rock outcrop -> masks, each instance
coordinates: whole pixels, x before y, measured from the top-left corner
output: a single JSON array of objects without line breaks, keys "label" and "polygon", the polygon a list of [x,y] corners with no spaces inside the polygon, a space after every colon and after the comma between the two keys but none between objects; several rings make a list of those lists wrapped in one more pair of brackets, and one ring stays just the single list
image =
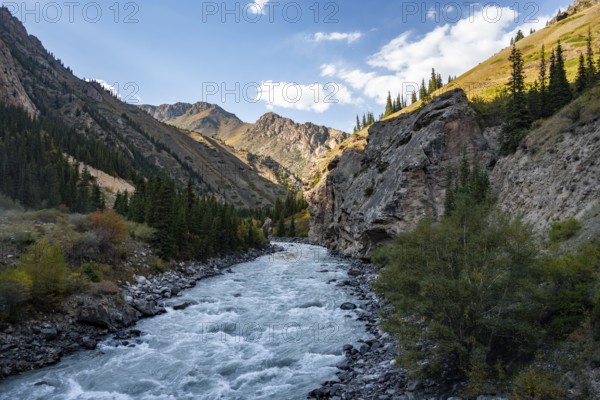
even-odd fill
[{"label": "rock outcrop", "polygon": [[583,221],[582,239],[600,230],[600,120],[595,103],[600,87],[594,92],[581,97],[530,132],[515,154],[498,157],[500,127],[481,129],[475,112],[462,91],[454,90],[437,98],[420,110],[375,124],[369,130],[365,145],[349,147],[335,156],[329,163],[328,170],[308,196],[311,214],[310,239],[345,255],[368,258],[373,250],[399,233],[411,230],[427,211],[435,217],[442,215],[447,172],[458,165],[465,153],[470,160],[476,158],[488,171],[493,192],[497,198],[499,207],[513,216],[521,216],[543,239],[551,223],[573,218]]},{"label": "rock outcrop", "polygon": [[[596,215],[588,215],[593,209],[597,210],[600,199],[600,115],[592,113],[576,122],[569,120],[570,108],[568,107],[541,127],[532,131],[519,150],[514,154],[500,159],[489,177],[501,207],[506,211],[519,214],[541,234],[546,232],[552,222],[562,221],[571,218],[577,218],[592,231],[600,230],[600,218]],[[576,103],[570,107],[579,107]],[[575,101],[582,102],[583,98]]]},{"label": "rock outcrop", "polygon": [[308,195],[311,214],[310,238],[348,256],[368,258],[374,248],[401,232],[409,230],[429,211],[436,217],[443,213],[445,183],[449,169],[457,167],[464,154],[470,159],[477,157],[483,166],[493,165],[494,155],[478,123],[476,113],[471,107],[464,92],[460,90],[454,90],[437,98],[417,112],[376,123],[369,130],[365,151],[349,150],[338,155],[329,163],[328,172]]}]

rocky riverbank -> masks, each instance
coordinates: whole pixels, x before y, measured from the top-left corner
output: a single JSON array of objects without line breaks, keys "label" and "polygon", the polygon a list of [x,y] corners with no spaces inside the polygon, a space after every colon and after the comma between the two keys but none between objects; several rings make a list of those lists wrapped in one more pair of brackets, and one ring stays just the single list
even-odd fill
[{"label": "rocky riverbank", "polygon": [[[407,378],[405,370],[396,366],[396,359],[398,355],[398,347],[396,339],[380,329],[382,321],[380,313],[386,305],[371,289],[373,283],[376,278],[376,272],[371,265],[358,261],[353,261],[348,271],[349,279],[336,284],[343,286],[354,292],[361,305],[355,308],[353,304],[343,304],[342,309],[348,309],[351,316],[366,323],[366,329],[374,338],[360,342],[356,347],[350,344],[344,344],[343,349],[346,359],[337,364],[337,380],[325,382],[319,388],[309,392],[309,398],[337,400],[354,399],[399,400],[461,400],[456,394],[461,387],[443,387],[432,381],[426,380],[422,381]],[[481,400],[491,400],[492,398],[481,396]]]},{"label": "rocky riverbank", "polygon": [[167,306],[177,309],[185,308],[189,303],[177,300],[183,290],[193,287],[200,280],[221,274],[233,265],[253,260],[261,256],[282,250],[275,245],[268,248],[211,260],[204,263],[188,263],[180,264],[178,269],[165,272],[151,277],[135,276],[135,282],[125,284],[121,294],[101,291],[91,294],[71,296],[65,300],[60,309],[17,324],[5,324],[0,327],[0,379],[13,375],[55,364],[64,356],[83,349],[95,349],[98,342],[112,333],[116,345],[136,346],[136,337],[142,333],[135,329],[130,329],[138,320],[167,312]]}]

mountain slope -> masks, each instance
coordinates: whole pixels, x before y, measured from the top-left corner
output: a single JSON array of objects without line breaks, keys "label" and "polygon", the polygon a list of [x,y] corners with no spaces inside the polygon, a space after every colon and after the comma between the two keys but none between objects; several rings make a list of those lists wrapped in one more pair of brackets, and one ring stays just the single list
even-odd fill
[{"label": "mountain slope", "polygon": [[[588,29],[591,29],[595,50],[600,46],[600,5],[597,0],[594,0],[595,5],[588,8],[576,7],[563,19],[529,35],[517,43],[517,47],[522,51],[525,64],[526,83],[533,83],[538,77],[540,53],[541,47],[545,44],[547,60],[549,58],[550,52],[560,40],[563,47],[565,62],[565,66],[569,80],[573,81],[577,73],[579,52],[585,52],[585,48]],[[477,97],[488,98],[492,97],[504,89],[508,80],[510,71],[508,58],[510,53],[510,47],[507,47],[487,60],[460,76],[443,89],[443,91],[461,88],[468,94],[469,98]]]},{"label": "mountain slope", "polygon": [[233,114],[229,113],[216,105],[200,102],[195,104],[179,103],[172,105],[151,106],[145,105],[139,107],[161,121],[187,130],[194,131],[217,138],[236,149],[247,152],[256,156],[271,159],[298,177],[307,177],[319,157],[339,144],[347,135],[341,131],[309,123],[299,124],[287,118],[282,117],[274,113],[268,113],[264,115],[254,124],[243,123]]},{"label": "mountain slope", "polygon": [[10,86],[0,85],[0,99],[8,99],[11,104],[22,106],[32,114],[39,112],[59,118],[61,122],[83,134],[107,144],[117,153],[126,155],[134,166],[146,174],[164,172],[183,183],[191,177],[198,189],[204,192],[212,192],[222,199],[242,207],[254,207],[272,204],[283,188],[262,178],[216,140],[206,138],[200,143],[181,130],[161,123],[137,107],[124,103],[102,88],[100,84],[79,79],[57,59],[46,51],[38,39],[28,34],[22,24],[4,8],[0,8],[0,17],[3,22],[0,26],[0,82],[10,82]]}]

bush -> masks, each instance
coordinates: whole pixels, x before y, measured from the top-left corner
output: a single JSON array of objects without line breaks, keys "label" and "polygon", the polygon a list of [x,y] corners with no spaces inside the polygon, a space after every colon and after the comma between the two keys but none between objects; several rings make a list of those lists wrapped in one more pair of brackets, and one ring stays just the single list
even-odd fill
[{"label": "bush", "polygon": [[141,224],[133,222],[128,221],[127,224],[129,234],[132,238],[137,239],[143,241],[147,243],[151,243],[157,230],[145,224]]},{"label": "bush", "polygon": [[554,374],[535,367],[532,367],[520,373],[515,380],[514,385],[513,395],[512,399],[517,400],[558,400],[563,399],[568,392],[558,384],[559,377]]},{"label": "bush", "polygon": [[100,240],[101,247],[107,247],[110,245],[115,245],[121,243],[127,239],[127,226],[122,216],[117,213],[113,210],[106,210],[104,211],[96,211],[92,216],[92,223]]},{"label": "bush", "polygon": [[576,219],[572,218],[565,221],[551,224],[549,235],[550,240],[554,243],[562,241],[570,238],[576,235],[582,225]]},{"label": "bush", "polygon": [[66,289],[66,282],[67,266],[61,249],[58,244],[51,244],[48,239],[44,239],[31,247],[27,253],[21,257],[19,268],[27,274],[32,282],[31,296],[33,304],[41,308],[56,305],[62,298]]},{"label": "bush", "polygon": [[32,279],[24,272],[14,268],[0,271],[0,314],[13,320],[17,318],[22,307],[30,300],[32,285]]}]

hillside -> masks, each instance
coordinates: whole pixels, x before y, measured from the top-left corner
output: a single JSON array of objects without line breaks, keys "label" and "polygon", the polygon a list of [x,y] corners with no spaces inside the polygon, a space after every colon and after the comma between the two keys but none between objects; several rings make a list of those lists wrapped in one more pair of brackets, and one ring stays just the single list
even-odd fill
[{"label": "hillside", "polygon": [[191,131],[198,132],[218,139],[237,150],[264,159],[270,159],[298,178],[307,177],[312,169],[318,158],[341,143],[347,135],[341,131],[309,123],[299,124],[287,118],[282,117],[274,113],[268,113],[264,115],[254,124],[244,123],[235,116],[216,105],[200,102],[195,104],[179,103],[172,105],[151,106],[147,105],[140,106],[140,108],[159,120],[174,126]]},{"label": "hillside", "polygon": [[[541,47],[545,44],[547,58],[560,39],[563,49],[566,62],[565,66],[569,80],[573,81],[577,72],[579,52],[585,52],[586,40],[588,29],[591,29],[594,49],[598,49],[600,45],[600,3],[587,8],[580,7],[571,7],[569,14],[564,14],[561,20],[550,24],[546,27],[529,35],[517,42],[517,47],[522,51],[525,63],[526,83],[532,83],[538,78],[539,63]],[[475,97],[491,98],[504,89],[508,80],[510,71],[508,58],[510,53],[510,48],[507,42],[507,47],[490,58],[460,76],[443,89],[443,91],[459,88],[463,89],[471,99]],[[577,3],[592,3],[587,1]]]},{"label": "hillside", "polygon": [[[132,167],[145,175],[164,172],[183,184],[191,177],[198,191],[215,193],[219,197],[239,207],[258,207],[270,204],[284,191],[281,187],[261,177],[217,141],[209,138],[200,143],[181,130],[161,123],[135,106],[126,104],[102,88],[100,84],[79,79],[57,59],[46,51],[39,39],[29,35],[19,20],[10,15],[6,8],[1,8],[0,15],[3,22],[0,26],[0,97],[10,104],[23,107],[32,115],[41,114],[58,118],[60,122],[91,139],[96,140],[112,148],[115,154],[119,154],[129,159]],[[79,160],[88,164],[89,160]]]}]

